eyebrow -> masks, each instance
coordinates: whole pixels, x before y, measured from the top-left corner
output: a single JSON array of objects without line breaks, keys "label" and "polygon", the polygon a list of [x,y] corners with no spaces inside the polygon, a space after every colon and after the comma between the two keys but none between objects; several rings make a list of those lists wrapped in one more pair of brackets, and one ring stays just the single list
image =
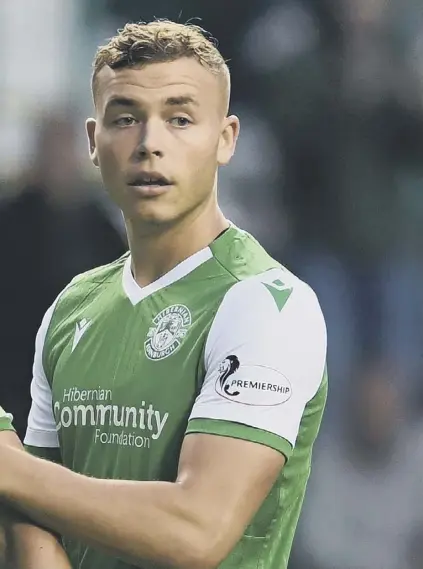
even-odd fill
[{"label": "eyebrow", "polygon": [[107,102],[106,106],[106,110],[116,107],[124,106],[125,107],[136,107],[137,103],[135,99],[124,97],[113,97]]},{"label": "eyebrow", "polygon": [[[117,107],[128,107],[132,108],[140,106],[139,102],[133,98],[123,97],[120,96],[111,98],[107,103],[106,110]],[[193,105],[198,106],[198,103],[193,97],[186,95],[182,96],[176,96],[170,97],[165,100],[165,106],[184,106]]]},{"label": "eyebrow", "polygon": [[186,106],[191,104],[197,106],[198,106],[198,103],[193,97],[189,96],[179,96],[175,97],[170,97],[165,101],[165,105],[168,106]]}]

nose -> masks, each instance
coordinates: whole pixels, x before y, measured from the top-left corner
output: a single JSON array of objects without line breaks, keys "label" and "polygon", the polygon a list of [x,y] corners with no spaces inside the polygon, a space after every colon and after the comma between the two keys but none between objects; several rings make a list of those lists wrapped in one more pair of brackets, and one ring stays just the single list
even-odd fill
[{"label": "nose", "polygon": [[158,121],[149,120],[144,122],[141,126],[139,139],[136,150],[136,157],[139,159],[146,159],[152,156],[161,157],[163,156],[163,133],[158,122]]}]

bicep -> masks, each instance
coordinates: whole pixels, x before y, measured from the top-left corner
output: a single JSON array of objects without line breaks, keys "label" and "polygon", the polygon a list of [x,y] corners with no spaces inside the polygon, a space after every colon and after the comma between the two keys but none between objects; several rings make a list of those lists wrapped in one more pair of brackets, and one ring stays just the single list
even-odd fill
[{"label": "bicep", "polygon": [[177,482],[185,491],[195,513],[196,521],[201,524],[204,532],[215,545],[216,550],[223,559],[242,536],[246,527],[250,522],[270,491],[285,463],[284,455],[269,447],[249,441],[229,437],[204,434],[187,434],[184,439],[180,458]]}]

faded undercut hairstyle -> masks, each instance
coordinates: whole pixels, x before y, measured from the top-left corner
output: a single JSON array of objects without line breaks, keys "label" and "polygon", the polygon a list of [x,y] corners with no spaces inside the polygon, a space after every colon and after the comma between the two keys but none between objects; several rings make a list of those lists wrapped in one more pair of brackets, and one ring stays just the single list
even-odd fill
[{"label": "faded undercut hairstyle", "polygon": [[185,24],[176,23],[169,20],[155,20],[148,23],[128,23],[105,45],[98,48],[93,64],[92,89],[95,99],[96,87],[96,79],[99,72],[105,66],[115,69],[132,66],[140,66],[152,63],[172,62],[182,58],[194,58],[204,67],[221,79],[227,102],[229,102],[230,84],[230,75],[228,67],[217,47],[217,42],[213,37],[200,27],[189,23]]}]

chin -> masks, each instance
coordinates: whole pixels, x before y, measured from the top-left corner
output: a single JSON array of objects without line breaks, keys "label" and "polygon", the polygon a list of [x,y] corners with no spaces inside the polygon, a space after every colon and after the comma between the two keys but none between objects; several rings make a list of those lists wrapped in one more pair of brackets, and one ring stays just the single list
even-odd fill
[{"label": "chin", "polygon": [[169,207],[169,204],[164,204],[154,200],[151,200],[135,204],[130,208],[126,208],[123,211],[125,219],[133,224],[144,224],[153,227],[164,227],[172,224],[181,217],[181,213],[173,207]]}]

